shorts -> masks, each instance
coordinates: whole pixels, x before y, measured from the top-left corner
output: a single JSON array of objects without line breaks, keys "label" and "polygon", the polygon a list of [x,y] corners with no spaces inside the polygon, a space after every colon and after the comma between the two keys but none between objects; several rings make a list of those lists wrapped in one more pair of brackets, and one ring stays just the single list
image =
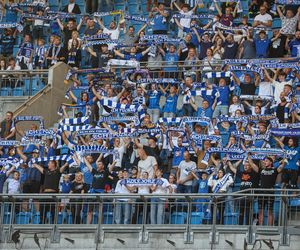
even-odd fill
[{"label": "shorts", "polygon": [[298,171],[296,170],[283,169],[282,174],[282,181],[283,183],[290,184],[292,189],[294,186],[295,188],[297,187]]},{"label": "shorts", "polygon": [[275,194],[272,192],[261,192],[262,194],[266,194],[266,196],[262,196],[258,197],[258,206],[260,210],[265,208],[267,205],[267,210],[269,211],[273,211],[273,207],[275,198],[274,196],[267,196],[270,195]]},{"label": "shorts", "polygon": [[40,193],[40,189],[41,185],[40,182],[36,181],[28,181],[23,184],[23,193]]}]

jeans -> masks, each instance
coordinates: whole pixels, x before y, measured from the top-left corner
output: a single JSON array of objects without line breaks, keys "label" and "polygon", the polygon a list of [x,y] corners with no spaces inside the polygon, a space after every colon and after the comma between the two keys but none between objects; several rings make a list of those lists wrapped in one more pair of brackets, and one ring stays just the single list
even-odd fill
[{"label": "jeans", "polygon": [[215,118],[219,116],[220,115],[228,115],[228,106],[226,105],[220,105],[216,106],[216,107],[213,113],[213,118]]},{"label": "jeans", "polygon": [[185,185],[179,184],[177,188],[177,193],[192,193],[192,185]]},{"label": "jeans", "polygon": [[158,198],[152,198],[151,201],[150,214],[151,224],[164,224],[164,211],[165,201]]},{"label": "jeans", "polygon": [[130,205],[129,201],[119,201],[121,200],[117,201],[115,208],[115,223],[118,224],[130,224],[131,220],[131,203]]},{"label": "jeans", "polygon": [[158,119],[159,121],[160,114],[160,110],[158,109],[149,109],[151,108],[147,109],[147,112],[150,116],[151,120],[154,124],[157,123]]}]

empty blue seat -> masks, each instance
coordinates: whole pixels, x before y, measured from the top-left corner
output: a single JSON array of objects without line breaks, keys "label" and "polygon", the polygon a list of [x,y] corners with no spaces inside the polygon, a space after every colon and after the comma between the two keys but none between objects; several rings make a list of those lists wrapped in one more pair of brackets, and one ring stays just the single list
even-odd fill
[{"label": "empty blue seat", "polygon": [[32,217],[32,224],[40,224],[40,212],[35,212]]},{"label": "empty blue seat", "polygon": [[124,4],[124,0],[114,0],[114,4]]},{"label": "empty blue seat", "polygon": [[9,212],[5,212],[3,218],[3,224],[10,224],[11,222],[11,213]]},{"label": "empty blue seat", "polygon": [[187,216],[185,212],[174,212],[176,213],[172,213],[171,218],[171,224],[184,224],[186,219],[186,215]]},{"label": "empty blue seat", "polygon": [[31,213],[29,212],[21,212],[17,214],[16,215],[16,219],[15,223],[18,224],[29,224],[31,216]]},{"label": "empty blue seat", "polygon": [[71,224],[73,223],[72,214],[72,213],[63,212],[59,212],[58,214],[58,218],[57,223],[60,224]]},{"label": "empty blue seat", "polygon": [[103,224],[113,224],[113,212],[104,212],[103,215]]},{"label": "empty blue seat", "polygon": [[139,6],[135,4],[129,4],[128,6],[128,10],[131,15],[136,15],[140,14],[139,11],[139,7],[138,9]]},{"label": "empty blue seat", "polygon": [[125,5],[123,4],[116,4],[114,9],[117,10],[125,10]]},{"label": "empty blue seat", "polygon": [[272,28],[281,28],[282,27],[282,23],[280,18],[274,18],[272,22]]},{"label": "empty blue seat", "polygon": [[1,88],[1,93],[0,91],[1,94],[0,95],[3,96],[9,96],[11,93],[11,88],[5,87],[7,88]]},{"label": "empty blue seat", "polygon": [[291,199],[290,202],[290,207],[296,209],[297,209],[298,206],[300,209],[300,199]]},{"label": "empty blue seat", "polygon": [[202,224],[203,216],[204,218],[204,213],[202,212],[192,212],[191,215],[191,220],[190,224]]},{"label": "empty blue seat", "polygon": [[23,88],[19,87],[15,88],[12,90],[12,96],[23,96],[24,95],[24,91]]},{"label": "empty blue seat", "polygon": [[224,224],[227,225],[237,225],[238,223],[238,218],[239,214],[237,213],[225,213],[224,216]]}]

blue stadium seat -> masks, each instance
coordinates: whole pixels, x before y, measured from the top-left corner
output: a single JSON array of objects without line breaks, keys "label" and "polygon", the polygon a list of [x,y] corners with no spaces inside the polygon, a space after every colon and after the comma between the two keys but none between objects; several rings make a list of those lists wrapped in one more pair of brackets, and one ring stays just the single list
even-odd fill
[{"label": "blue stadium seat", "polygon": [[103,215],[103,224],[113,224],[113,212],[104,212]]},{"label": "blue stadium seat", "polygon": [[24,95],[24,91],[22,87],[17,87],[13,89],[12,92],[12,96],[23,96]]},{"label": "blue stadium seat", "polygon": [[40,212],[35,212],[34,214],[33,212],[32,220],[32,224],[40,224]]},{"label": "blue stadium seat", "polygon": [[289,204],[291,209],[295,210],[299,210],[300,208],[300,199],[292,199],[290,200],[290,204]]},{"label": "blue stadium seat", "polygon": [[72,213],[68,213],[64,211],[65,212],[59,212],[58,215],[58,219],[57,223],[60,224],[73,224]]},{"label": "blue stadium seat", "polygon": [[280,18],[274,18],[272,22],[272,28],[278,28],[282,27],[282,23]]},{"label": "blue stadium seat", "polygon": [[138,0],[126,0],[128,1],[128,5],[137,5],[138,6],[140,4]]},{"label": "blue stadium seat", "polygon": [[203,216],[204,218],[204,213],[202,212],[192,212],[191,215],[191,220],[190,224],[202,224]]},{"label": "blue stadium seat", "polygon": [[29,224],[31,216],[31,213],[29,212],[21,212],[17,214],[16,213],[16,218],[15,223],[18,224]]},{"label": "blue stadium seat", "polygon": [[238,223],[238,218],[239,214],[237,213],[225,213],[224,216],[224,224],[227,225],[237,225]]},{"label": "blue stadium seat", "polygon": [[9,212],[5,212],[3,218],[3,224],[10,224],[11,222],[11,213]]},{"label": "blue stadium seat", "polygon": [[139,6],[135,4],[129,4],[128,6],[128,10],[131,15],[136,15],[140,14],[139,11]]},{"label": "blue stadium seat", "polygon": [[6,88],[1,88],[1,90],[0,95],[3,96],[10,96],[11,92],[11,88],[5,87]]},{"label": "blue stadium seat", "polygon": [[184,212],[174,212],[173,214],[172,212],[171,219],[171,224],[184,224],[187,216],[188,215]]},{"label": "blue stadium seat", "polygon": [[125,5],[123,4],[116,4],[114,7],[115,10],[125,10]]},{"label": "blue stadium seat", "polygon": [[124,0],[114,0],[114,5],[119,4],[124,4]]}]

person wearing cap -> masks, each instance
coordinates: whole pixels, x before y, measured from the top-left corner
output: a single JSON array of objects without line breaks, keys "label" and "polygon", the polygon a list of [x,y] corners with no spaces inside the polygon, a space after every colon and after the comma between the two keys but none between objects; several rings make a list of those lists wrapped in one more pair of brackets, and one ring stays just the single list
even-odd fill
[{"label": "person wearing cap", "polygon": [[[252,162],[251,157],[249,154],[247,158],[243,163],[244,167],[242,171],[238,168],[237,169],[233,168],[232,170],[236,175],[237,177],[241,179],[240,190],[241,191],[245,191],[247,194],[249,189],[254,189],[259,187],[259,168]],[[245,225],[249,225],[252,221],[251,217],[254,215],[250,214],[250,210],[253,204],[253,199],[250,197],[247,198],[244,198],[240,200],[239,207],[240,208],[239,213],[239,222],[238,220],[239,225],[243,225],[244,223],[244,215],[246,220],[246,221]]]},{"label": "person wearing cap", "polygon": [[[275,194],[273,190],[276,183],[277,175],[282,171],[285,166],[286,162],[285,159],[282,160],[280,165],[276,168],[273,166],[273,162],[274,162],[273,158],[269,156],[268,156],[263,160],[261,161],[263,168],[259,170],[260,177],[260,181],[259,188],[266,189],[266,191],[260,191],[260,194],[264,194],[267,196],[265,197],[259,197],[258,201],[259,211],[259,225],[263,225],[264,219],[264,212],[265,208],[267,209],[268,213],[268,226],[272,226],[274,222],[273,213],[273,206],[275,198],[276,197],[268,196],[269,195]],[[252,160],[249,160],[250,165],[255,168],[259,168],[258,167]]]},{"label": "person wearing cap", "polygon": [[158,2],[158,6],[154,6],[150,12],[149,14],[149,18],[153,18],[153,23],[154,21],[153,28],[153,34],[167,34],[168,29],[168,25],[167,18],[169,17],[169,13],[166,9],[165,11],[165,6],[164,2],[160,1]]}]

